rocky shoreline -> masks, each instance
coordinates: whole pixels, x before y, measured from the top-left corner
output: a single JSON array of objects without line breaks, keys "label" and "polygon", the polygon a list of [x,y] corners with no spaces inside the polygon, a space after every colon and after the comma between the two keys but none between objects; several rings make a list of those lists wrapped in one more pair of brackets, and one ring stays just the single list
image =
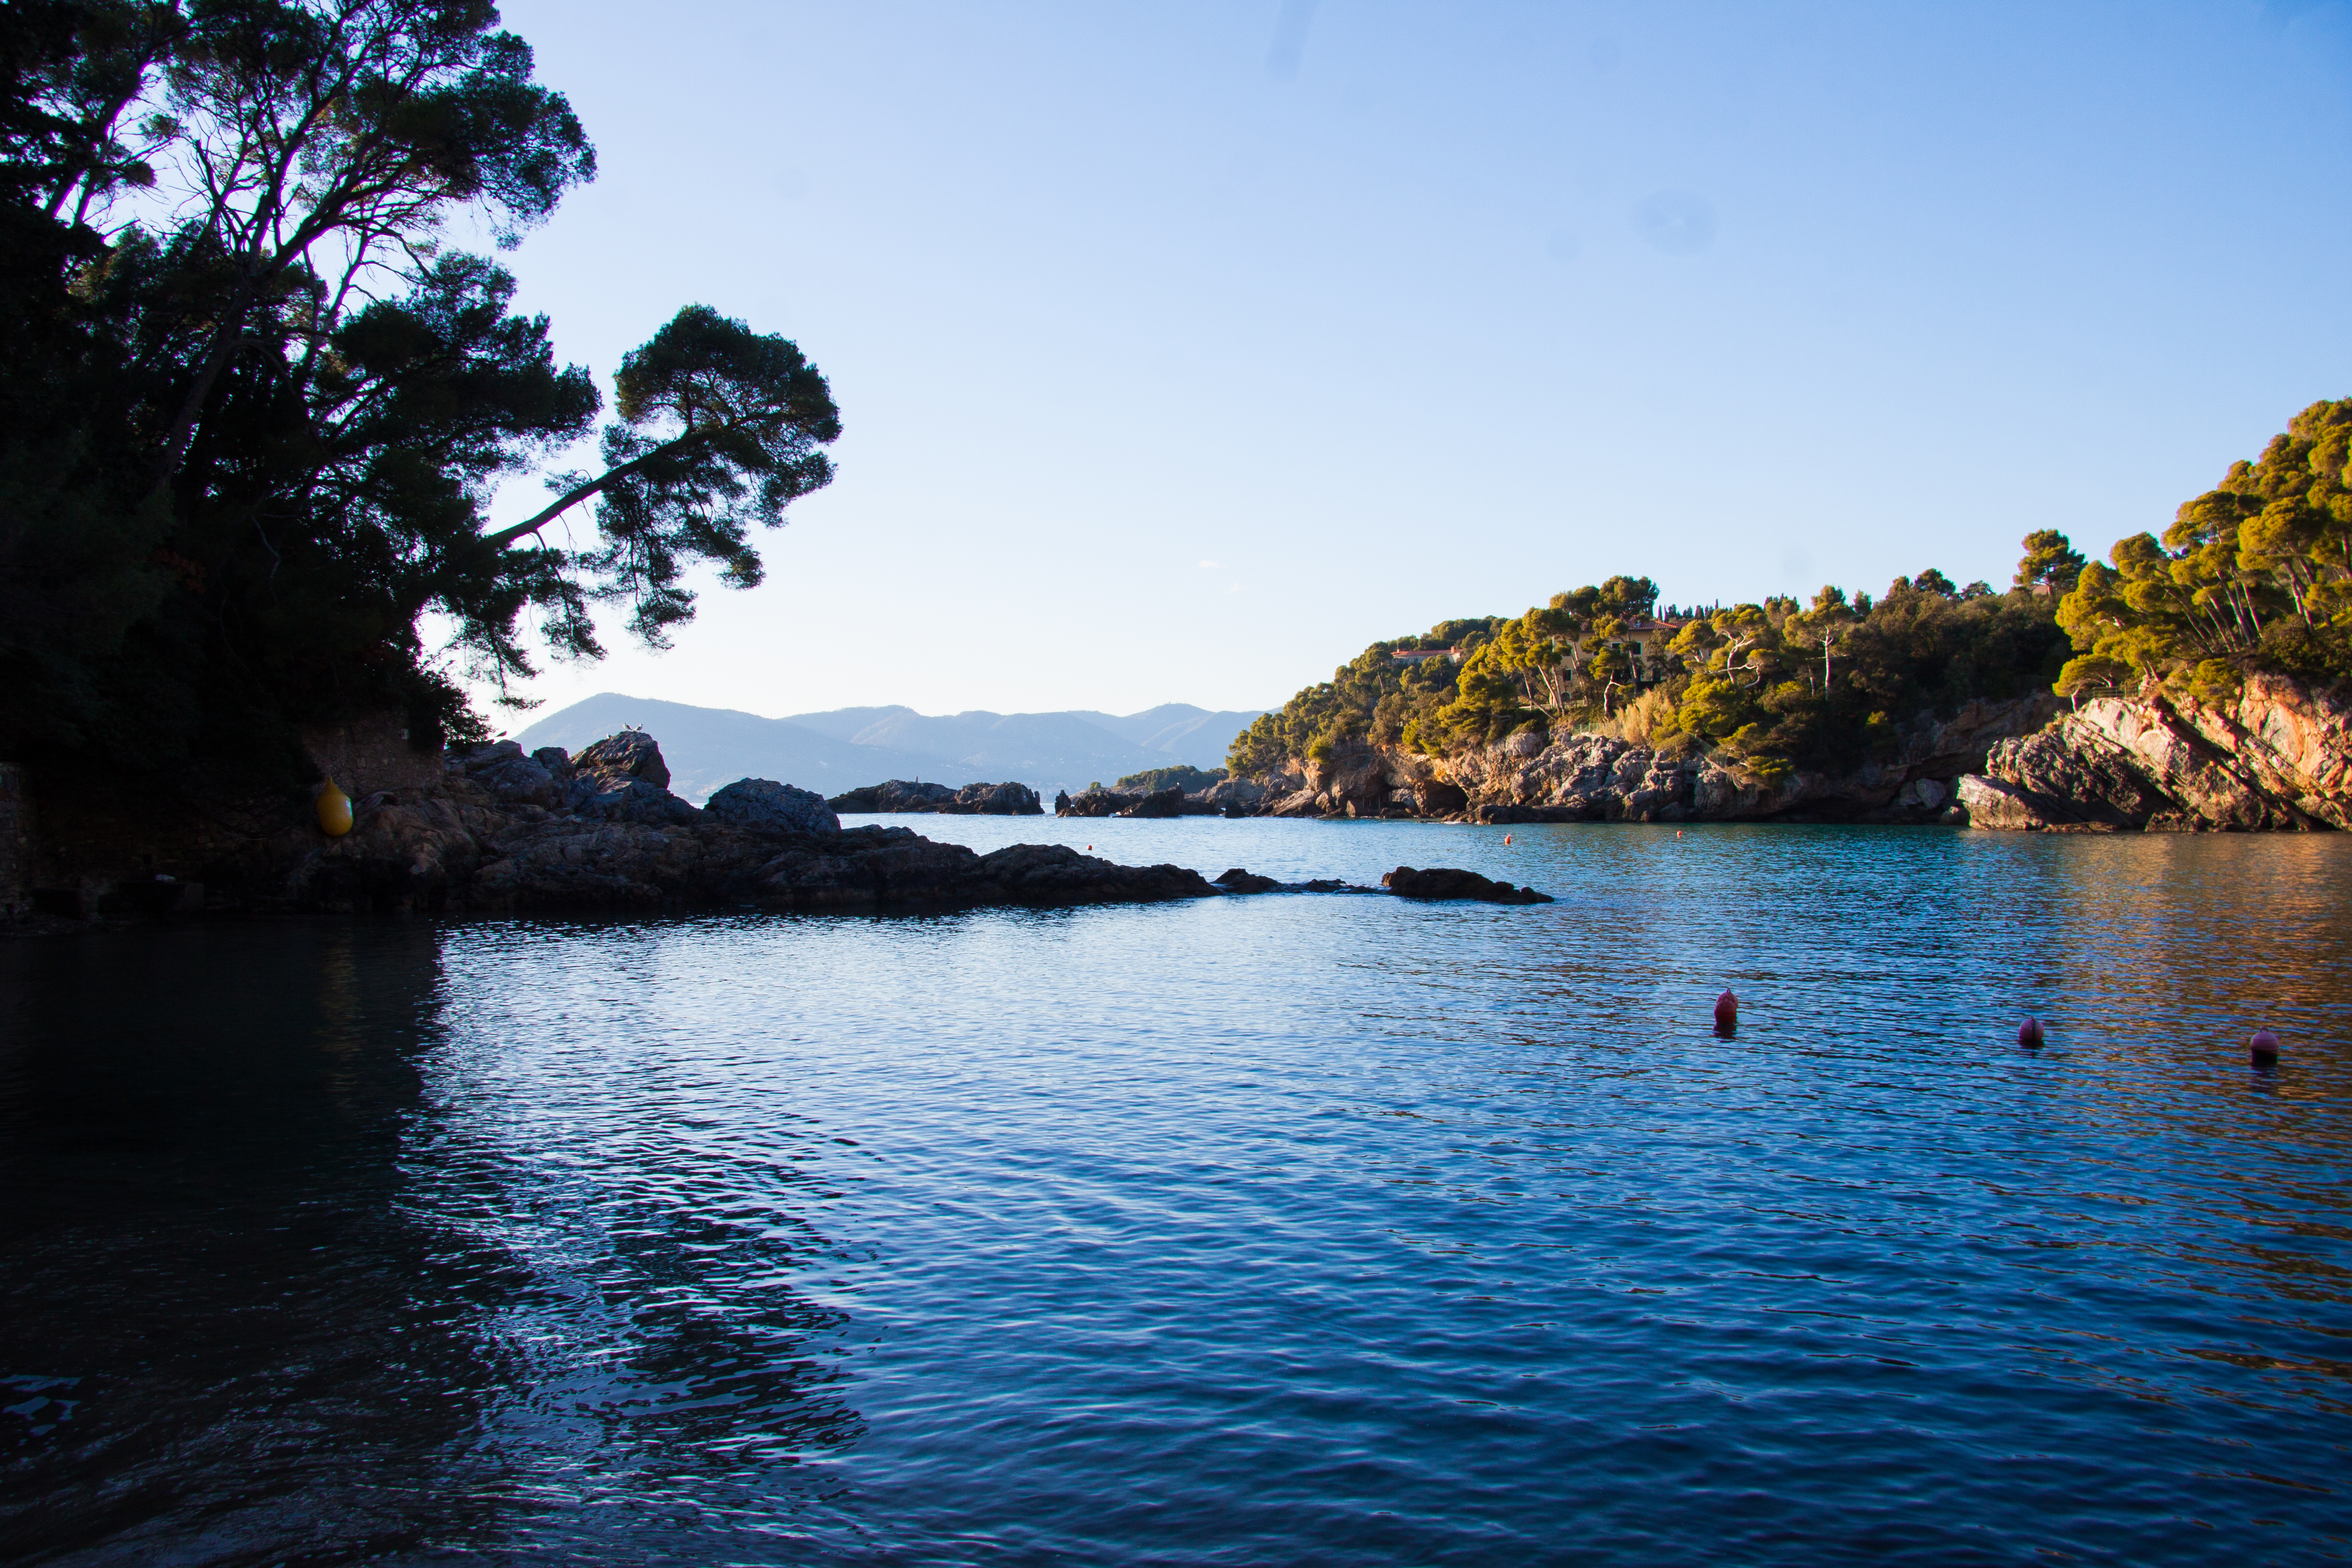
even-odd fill
[{"label": "rocky shoreline", "polygon": [[[2230,703],[2206,702],[2153,686],[2132,698],[2103,698],[2074,707],[2053,695],[1969,703],[1948,718],[1925,713],[1895,727],[1881,754],[1848,773],[1756,767],[1721,751],[1678,756],[1601,734],[1519,732],[1497,744],[1439,757],[1360,742],[1344,744],[1264,780],[1261,798],[1246,806],[1234,796],[1227,813],[1296,818],[1431,820],[1504,825],[1553,822],[1795,822],[1969,826],[1986,829],[2069,832],[2304,830],[2352,827],[2352,695],[2274,674],[2254,673]],[[1144,815],[1131,808],[1066,815]]]},{"label": "rocky shoreline", "polygon": [[1893,743],[1880,757],[1850,773],[1755,772],[1721,751],[1681,756],[1601,734],[1521,732],[1491,746],[1439,757],[1360,742],[1339,746],[1326,758],[1295,760],[1290,772],[1269,778],[1255,814],[1283,817],[1420,819],[1507,825],[1549,822],[1819,821],[1960,825],[1967,817],[1953,808],[1958,778],[1981,767],[1997,742],[2033,732],[2065,706],[2047,694],[2011,702],[1972,702],[1948,719],[1926,714],[1895,729]]},{"label": "rocky shoreline", "polygon": [[[84,812],[53,832],[28,874],[30,913],[50,926],[96,918],[223,912],[644,913],[726,907],[839,913],[1154,902],[1276,892],[1383,892],[1334,881],[1280,883],[1235,868],[1215,881],[1176,865],[1124,866],[1058,845],[1015,845],[986,854],[924,838],[902,826],[842,826],[832,805],[812,792],[766,780],[739,780],[698,808],[668,791],[669,771],[650,735],[625,731],[569,756],[553,747],[527,755],[510,742],[435,758],[346,763],[344,775],[405,768],[400,786],[373,790],[352,804],[349,831],[333,837],[284,807],[177,814],[163,827]],[[1401,867],[1396,876],[1425,879],[1398,894],[1513,903],[1544,901],[1541,895],[1461,872],[1417,873]],[[974,809],[1037,808],[1034,791],[995,784]]]}]

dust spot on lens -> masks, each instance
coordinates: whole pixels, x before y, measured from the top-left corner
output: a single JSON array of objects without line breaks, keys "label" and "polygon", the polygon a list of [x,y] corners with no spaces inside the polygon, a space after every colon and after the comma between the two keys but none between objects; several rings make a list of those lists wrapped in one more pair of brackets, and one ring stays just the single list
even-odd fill
[{"label": "dust spot on lens", "polygon": [[1635,226],[1645,240],[1655,248],[1670,254],[1689,255],[1704,250],[1711,242],[1716,231],[1716,217],[1710,203],[1693,192],[1669,190],[1654,193],[1637,205],[1634,214]]}]

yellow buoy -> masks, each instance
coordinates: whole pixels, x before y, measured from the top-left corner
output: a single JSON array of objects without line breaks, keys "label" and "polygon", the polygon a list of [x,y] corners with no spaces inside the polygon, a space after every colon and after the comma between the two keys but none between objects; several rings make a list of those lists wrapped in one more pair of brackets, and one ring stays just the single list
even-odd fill
[{"label": "yellow buoy", "polygon": [[350,799],[330,778],[321,787],[316,798],[317,818],[321,830],[329,836],[339,837],[350,832],[353,825],[352,805]]}]

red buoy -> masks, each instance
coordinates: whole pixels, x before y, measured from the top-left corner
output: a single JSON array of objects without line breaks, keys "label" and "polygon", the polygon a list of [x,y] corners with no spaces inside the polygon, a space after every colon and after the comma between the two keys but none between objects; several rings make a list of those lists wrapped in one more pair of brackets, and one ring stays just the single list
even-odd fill
[{"label": "red buoy", "polygon": [[2273,1065],[2278,1060],[2281,1047],[2279,1037],[2272,1031],[2266,1029],[2256,1032],[2252,1037],[2250,1045],[2250,1060],[2255,1065]]},{"label": "red buoy", "polygon": [[1717,1000],[1714,1010],[1715,1028],[1719,1035],[1727,1037],[1737,1032],[1738,1002],[1734,994],[1727,988]]},{"label": "red buoy", "polygon": [[2029,1048],[2040,1048],[2044,1043],[2044,1029],[2036,1018],[2029,1016],[2023,1020],[2018,1030],[2017,1037],[2019,1046]]}]

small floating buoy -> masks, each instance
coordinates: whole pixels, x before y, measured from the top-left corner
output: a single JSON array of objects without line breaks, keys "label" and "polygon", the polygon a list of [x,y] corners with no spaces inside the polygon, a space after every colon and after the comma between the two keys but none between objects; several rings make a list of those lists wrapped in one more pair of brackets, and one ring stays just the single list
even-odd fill
[{"label": "small floating buoy", "polygon": [[350,833],[353,825],[352,805],[349,798],[330,777],[323,784],[314,800],[317,818],[320,829],[330,837],[339,837]]},{"label": "small floating buoy", "polygon": [[1684,838],[1684,831],[1677,829],[1675,836],[1678,840]]},{"label": "small floating buoy", "polygon": [[2043,1027],[2037,1019],[2028,1016],[2020,1026],[2017,1035],[2018,1044],[2022,1047],[2038,1049],[2043,1045],[2045,1037]]},{"label": "small floating buoy", "polygon": [[1512,843],[1512,835],[1507,832],[1504,842],[1507,846]]},{"label": "small floating buoy", "polygon": [[2252,1064],[2260,1066],[2275,1064],[2280,1055],[2281,1043],[2274,1032],[2266,1029],[2256,1032],[2252,1037],[2250,1045],[2250,1059]]},{"label": "small floating buoy", "polygon": [[1737,1032],[1738,1002],[1734,994],[1727,988],[1717,1000],[1714,1010],[1715,1027],[1717,1034],[1727,1037]]}]

